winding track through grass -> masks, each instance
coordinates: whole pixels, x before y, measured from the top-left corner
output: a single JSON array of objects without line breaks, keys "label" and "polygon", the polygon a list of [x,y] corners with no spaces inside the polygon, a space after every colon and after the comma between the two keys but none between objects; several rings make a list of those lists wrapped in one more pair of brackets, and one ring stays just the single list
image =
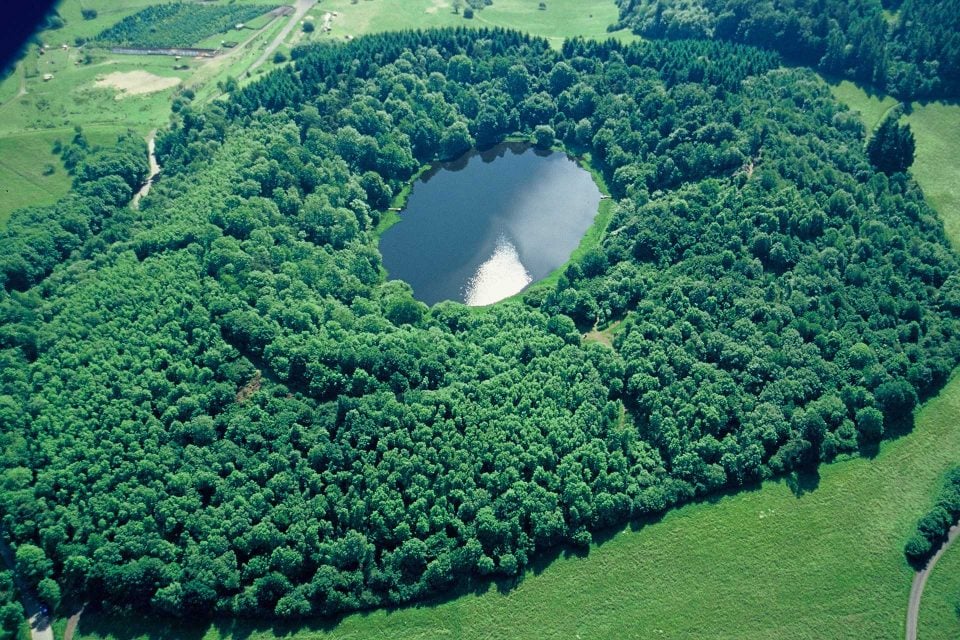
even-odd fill
[{"label": "winding track through grass", "polygon": [[960,544],[954,544],[941,558],[937,565],[937,569],[931,573],[926,586],[920,610],[918,633],[919,640],[953,639],[960,638]]},{"label": "winding track through grass", "polygon": [[948,537],[944,544],[930,560],[924,568],[916,573],[911,588],[907,611],[906,634],[906,640],[917,640],[918,620],[922,596],[929,577],[941,558],[948,550],[960,535],[960,525],[954,525],[949,531]]}]

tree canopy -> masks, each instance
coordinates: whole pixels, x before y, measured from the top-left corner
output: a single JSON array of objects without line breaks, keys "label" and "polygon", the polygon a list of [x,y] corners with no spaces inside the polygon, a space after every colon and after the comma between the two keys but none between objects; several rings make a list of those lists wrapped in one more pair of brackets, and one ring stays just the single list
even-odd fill
[{"label": "tree canopy", "polygon": [[[2,527],[13,537],[24,573],[51,598],[61,593],[98,607],[182,615],[217,613],[288,618],[411,602],[468,580],[517,576],[546,548],[588,544],[594,533],[716,491],[864,451],[944,381],[960,357],[960,278],[940,222],[907,174],[875,172],[863,150],[864,128],[811,72],[785,69],[771,51],[721,42],[568,42],[557,52],[544,40],[502,30],[446,30],[366,36],[345,45],[294,49],[294,62],[202,109],[185,97],[156,145],[164,174],[135,212],[118,205],[147,161],[142,148],[100,164],[96,154],[77,163],[75,191],[55,206],[18,213],[0,240],[5,278],[0,300],[0,455]],[[385,207],[420,168],[514,134],[545,140],[549,132],[573,154],[587,154],[613,190],[616,211],[598,246],[519,299],[478,310],[447,301],[428,308],[413,299],[408,284],[384,280],[375,230]],[[581,340],[584,330],[616,320],[622,323],[612,347]]]},{"label": "tree canopy", "polygon": [[889,174],[906,171],[913,163],[915,151],[915,140],[909,124],[899,124],[899,113],[894,113],[886,117],[877,128],[869,140],[867,147],[868,156],[872,164],[880,171]]},{"label": "tree canopy", "polygon": [[619,26],[630,26],[637,34],[658,38],[715,38],[765,47],[779,51],[789,60],[818,68],[828,74],[845,76],[890,92],[904,100],[960,96],[960,0],[790,0],[774,2],[769,0],[618,0],[621,16]]}]

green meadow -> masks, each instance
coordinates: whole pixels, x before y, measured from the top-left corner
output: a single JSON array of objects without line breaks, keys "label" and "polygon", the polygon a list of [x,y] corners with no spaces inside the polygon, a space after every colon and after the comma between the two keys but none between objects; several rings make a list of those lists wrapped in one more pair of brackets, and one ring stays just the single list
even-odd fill
[{"label": "green meadow", "polygon": [[386,31],[454,26],[497,27],[518,29],[549,39],[554,46],[559,46],[565,38],[578,36],[597,38],[615,37],[629,39],[634,37],[625,31],[608,34],[606,28],[618,20],[617,6],[609,0],[546,0],[546,9],[540,10],[537,0],[494,0],[493,4],[475,12],[472,19],[465,18],[462,11],[454,13],[452,0],[366,0],[356,3],[351,0],[325,0],[314,7],[310,13],[319,27],[323,24],[323,15],[329,12],[338,14],[332,19],[330,35],[322,36],[318,28],[312,39],[330,38],[339,39]]},{"label": "green meadow", "polygon": [[960,104],[931,103],[924,105],[915,105],[907,117],[917,141],[916,160],[911,170],[923,189],[928,202],[937,210],[943,219],[947,234],[956,249],[960,249],[960,163],[956,157],[960,148]]},{"label": "green meadow", "polygon": [[923,640],[934,640],[960,637],[960,547],[952,546],[940,559],[927,581],[922,598],[918,622],[918,639]]},{"label": "green meadow", "polygon": [[[63,167],[58,156],[51,152],[54,141],[58,139],[66,143],[74,134],[72,127],[35,132],[27,132],[0,137],[0,226],[4,223],[14,210],[26,206],[51,204],[64,195],[70,187],[71,179]],[[116,139],[117,134],[122,130],[110,127],[100,128],[93,127],[85,130],[85,134],[91,145],[108,144]]]},{"label": "green meadow", "polygon": [[899,104],[897,100],[889,96],[879,96],[875,94],[869,94],[861,87],[848,80],[844,80],[831,85],[831,90],[835,98],[849,106],[851,110],[857,113],[867,128],[868,133],[876,127],[884,116],[890,109]]},{"label": "green meadow", "polygon": [[[46,133],[27,133],[0,138],[0,224],[5,223],[10,214],[15,210],[22,207],[37,204],[50,204],[66,194],[70,186],[70,178],[62,166],[60,159],[51,152],[52,140],[57,136]],[[53,173],[49,172],[49,167],[53,167]]]}]

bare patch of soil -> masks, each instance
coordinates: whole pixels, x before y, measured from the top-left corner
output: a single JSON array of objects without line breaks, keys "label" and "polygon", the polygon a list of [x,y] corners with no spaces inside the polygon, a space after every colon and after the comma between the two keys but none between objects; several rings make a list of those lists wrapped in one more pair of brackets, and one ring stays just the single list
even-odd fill
[{"label": "bare patch of soil", "polygon": [[110,88],[118,91],[117,99],[133,95],[147,94],[171,88],[180,85],[180,78],[159,76],[145,71],[130,71],[128,72],[115,72],[98,79],[95,85],[100,88]]}]

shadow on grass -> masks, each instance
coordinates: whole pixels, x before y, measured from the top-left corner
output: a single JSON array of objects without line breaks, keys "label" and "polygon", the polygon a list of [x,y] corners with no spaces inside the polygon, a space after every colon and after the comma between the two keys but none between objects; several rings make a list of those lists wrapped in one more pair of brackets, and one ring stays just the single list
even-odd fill
[{"label": "shadow on grass", "polygon": [[798,469],[786,475],[784,479],[786,485],[796,497],[800,497],[814,491],[819,488],[820,478],[819,467],[812,467],[810,468]]}]

